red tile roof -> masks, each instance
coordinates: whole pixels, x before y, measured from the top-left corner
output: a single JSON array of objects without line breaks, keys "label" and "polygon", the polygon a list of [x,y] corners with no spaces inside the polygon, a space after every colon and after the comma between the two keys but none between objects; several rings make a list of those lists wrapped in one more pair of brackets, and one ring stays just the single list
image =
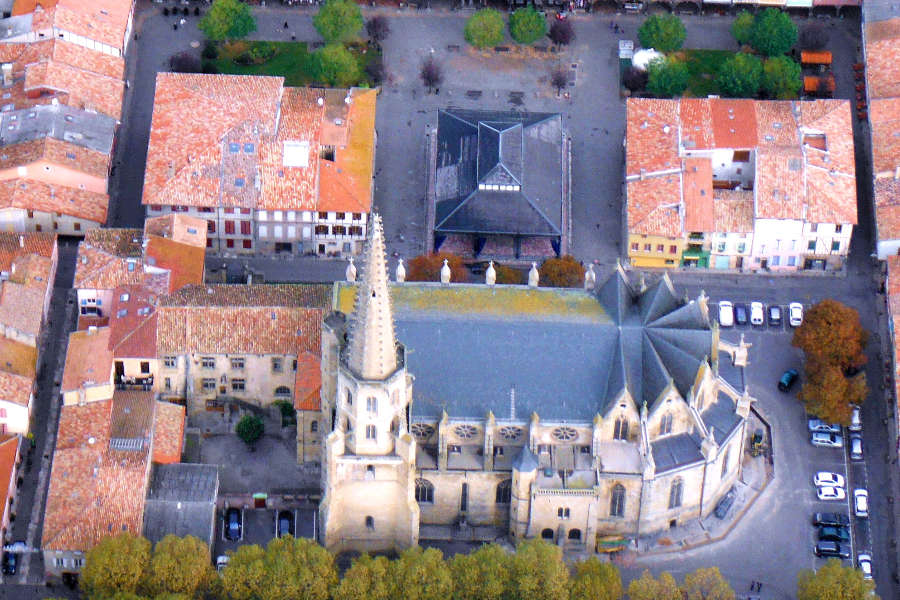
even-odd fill
[{"label": "red tile roof", "polygon": [[169,239],[179,243],[204,248],[206,247],[207,220],[202,219],[179,213],[171,213],[166,215],[146,219],[144,226],[144,235],[146,239],[152,236]]},{"label": "red tile roof", "polygon": [[107,383],[111,381],[113,358],[112,353],[109,349],[110,328],[106,327],[95,330],[78,331],[70,333],[66,356],[61,391],[63,393],[79,389],[86,384],[96,384]]},{"label": "red tile roof", "polygon": [[715,232],[716,223],[714,209],[714,201],[712,179],[712,165],[710,160],[705,158],[684,158],[683,163],[682,187],[685,210],[685,230],[689,232]]},{"label": "red tile roof", "polygon": [[6,507],[11,506],[10,501],[14,493],[17,462],[19,451],[19,435],[0,435],[0,502],[4,502]]},{"label": "red tile roof", "polygon": [[0,182],[0,209],[13,208],[51,213],[60,213],[104,225],[106,221],[109,200],[107,195],[64,186],[52,185],[33,179],[20,178]]},{"label": "red tile roof", "polygon": [[164,464],[178,463],[181,459],[185,424],[185,408],[179,405],[160,401],[157,405],[153,440],[153,462]]},{"label": "red tile roof", "polygon": [[321,365],[317,354],[307,351],[298,355],[294,391],[294,409],[299,410],[318,411],[321,407],[320,399],[321,379]]},{"label": "red tile roof", "polygon": [[92,0],[88,2],[81,0],[57,0],[55,12],[54,27],[112,46],[122,52],[124,48],[126,31],[134,3],[133,0]]},{"label": "red tile roof", "polygon": [[14,403],[21,406],[28,407],[30,403],[33,383],[33,378],[25,377],[0,370],[0,401],[5,401]]},{"label": "red tile roof", "polygon": [[[202,284],[204,280],[205,266],[205,233],[203,246],[185,244],[169,239],[154,236],[148,240],[145,252],[145,260],[147,265],[170,270],[169,285],[169,291],[174,292],[189,284]],[[203,231],[205,232],[205,221]]]},{"label": "red tile roof", "polygon": [[108,348],[116,358],[156,358],[156,320],[155,305],[157,301],[157,295],[143,285],[127,285],[115,288],[113,292],[113,302],[110,310],[109,325],[110,334]]},{"label": "red tile roof", "polygon": [[39,91],[62,92],[68,94],[66,104],[80,109],[96,111],[116,119],[121,120],[122,103],[124,96],[124,81],[120,78],[111,77],[96,73],[61,62],[51,60],[28,65],[25,70],[25,91]]},{"label": "red tile roof", "polygon": [[895,97],[900,96],[900,17],[865,24],[865,66],[869,99]]},{"label": "red tile roof", "polygon": [[44,137],[4,146],[0,152],[0,169],[10,169],[20,166],[25,166],[40,161],[57,165],[66,169],[73,169],[92,177],[103,180],[107,178],[110,157],[106,154],[88,149],[78,144],[70,143],[50,137]]},{"label": "red tile roof", "polygon": [[35,347],[0,336],[0,369],[7,372],[17,374],[32,379],[35,377],[37,350]]},{"label": "red tile roof", "polygon": [[0,290],[0,324],[6,327],[10,327],[25,334],[37,337],[39,335],[43,317],[43,303],[47,287],[38,287],[7,281],[2,283]]}]

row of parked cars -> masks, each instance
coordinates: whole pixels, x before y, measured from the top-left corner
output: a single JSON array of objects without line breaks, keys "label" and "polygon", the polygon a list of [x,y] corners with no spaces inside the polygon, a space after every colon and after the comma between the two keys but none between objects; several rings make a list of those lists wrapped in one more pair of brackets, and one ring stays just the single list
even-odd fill
[{"label": "row of parked cars", "polygon": [[[748,322],[754,326],[763,326],[767,320],[770,326],[781,326],[783,318],[782,306],[775,304],[770,305],[766,308],[762,302],[752,302],[748,305],[739,303],[735,304],[729,301],[719,301],[718,306],[719,323],[721,327],[731,327],[736,324],[745,326]],[[803,305],[797,302],[793,302],[788,305],[787,320],[791,327],[799,327],[803,321]]]},{"label": "row of parked cars", "polygon": [[[851,557],[850,540],[850,519],[847,514],[839,513],[814,513],[812,521],[813,526],[817,528],[817,542],[815,548],[815,555],[821,557],[834,557],[847,560]],[[872,579],[873,575],[872,562],[872,555],[866,552],[861,552],[857,554],[856,562],[865,579]]]}]

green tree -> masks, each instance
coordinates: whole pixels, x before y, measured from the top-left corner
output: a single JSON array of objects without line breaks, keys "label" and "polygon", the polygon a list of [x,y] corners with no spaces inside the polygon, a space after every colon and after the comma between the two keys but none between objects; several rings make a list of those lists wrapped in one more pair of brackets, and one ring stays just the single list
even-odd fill
[{"label": "green tree", "polygon": [[846,425],[850,424],[853,406],[862,403],[868,394],[868,389],[864,372],[848,378],[838,366],[821,363],[814,359],[807,361],[805,370],[806,378],[798,397],[803,402],[808,413],[828,422]]},{"label": "green tree", "polygon": [[444,561],[442,553],[438,550],[433,548],[426,549],[416,546],[406,550],[395,560],[391,562],[390,577],[390,597],[408,600],[446,600],[452,597],[453,591],[453,580],[448,564]]},{"label": "green tree", "polygon": [[98,545],[88,551],[80,577],[80,585],[88,600],[104,600],[118,592],[135,594],[144,581],[150,564],[150,541],[126,531],[115,536],[103,538]]},{"label": "green tree", "polygon": [[355,560],[349,569],[345,572],[338,585],[333,589],[332,596],[333,600],[390,600],[390,561],[383,556],[374,557],[364,554]]},{"label": "green tree", "polygon": [[338,43],[332,43],[316,51],[313,55],[316,79],[332,87],[348,87],[354,84],[362,77],[358,61],[346,47]]},{"label": "green tree", "polygon": [[730,97],[744,98],[756,96],[760,87],[763,69],[760,59],[754,55],[746,53],[736,53],[722,64],[715,80],[718,87],[723,94]]},{"label": "green tree", "polygon": [[313,23],[316,30],[327,43],[348,41],[357,35],[363,26],[364,22],[359,5],[351,0],[327,0],[313,18]]},{"label": "green tree", "polygon": [[802,570],[798,575],[798,581],[797,600],[878,600],[878,596],[874,595],[874,581],[864,579],[861,571],[851,566],[844,566],[841,560],[832,557],[818,571],[808,570]]},{"label": "green tree", "polygon": [[681,95],[689,84],[690,74],[686,64],[672,57],[654,59],[648,66],[648,73],[647,90],[654,95],[659,97],[668,98]]},{"label": "green tree", "polygon": [[654,578],[649,570],[645,570],[640,578],[632,580],[628,587],[628,594],[629,600],[684,600],[676,580],[669,572],[662,572],[657,580]]},{"label": "green tree", "polygon": [[189,598],[194,598],[204,593],[209,587],[215,575],[211,562],[208,545],[194,536],[179,537],[172,535],[167,535],[155,545],[150,564],[145,588],[154,596],[165,594],[181,594]]},{"label": "green tree", "polygon": [[587,560],[575,564],[575,574],[570,583],[570,590],[569,599],[574,600],[619,600],[623,595],[623,588],[619,570],[609,562],[602,562],[594,556]]},{"label": "green tree", "polygon": [[499,45],[505,37],[503,32],[504,26],[503,17],[497,10],[490,8],[485,8],[474,13],[468,20],[465,26],[464,32],[465,38],[469,43],[477,48],[482,48]]},{"label": "green tree", "polygon": [[647,18],[638,30],[638,37],[643,48],[652,48],[665,53],[672,52],[681,48],[686,38],[686,30],[684,24],[677,16],[670,14],[659,15],[655,14]]},{"label": "green tree", "polygon": [[446,259],[451,272],[451,282],[467,282],[469,274],[461,258],[457,255],[444,252],[417,256],[410,260],[407,266],[407,281],[440,282],[440,273]]},{"label": "green tree", "polygon": [[506,550],[496,544],[484,545],[472,554],[456,554],[450,562],[450,568],[455,586],[452,600],[503,600],[507,595],[512,557]]},{"label": "green tree", "polygon": [[721,574],[717,566],[707,568],[700,568],[693,572],[686,574],[683,589],[685,600],[735,600],[735,592]]},{"label": "green tree", "polygon": [[737,43],[741,46],[748,44],[751,42],[755,21],[754,15],[750,11],[742,10],[736,17],[731,26],[731,32]]},{"label": "green tree", "polygon": [[240,439],[250,446],[256,443],[262,436],[264,432],[264,422],[260,417],[254,414],[247,414],[240,419],[236,426],[235,431]]},{"label": "green tree", "polygon": [[520,543],[511,562],[511,576],[509,581],[510,597],[531,600],[557,600],[567,597],[569,578],[569,572],[562,559],[562,552],[560,548],[542,539],[537,538]]},{"label": "green tree", "polygon": [[517,9],[509,16],[509,29],[511,37],[517,42],[521,44],[531,44],[545,36],[547,32],[547,26],[545,17],[531,6]]},{"label": "green tree", "polygon": [[213,4],[198,24],[199,29],[205,34],[208,39],[216,41],[240,39],[257,30],[255,19],[248,5],[238,0],[214,0]]},{"label": "green tree", "polygon": [[565,255],[560,258],[551,258],[544,261],[539,270],[539,282],[541,286],[552,287],[582,287],[584,282],[585,268],[572,255]]},{"label": "green tree", "polygon": [[795,99],[802,85],[801,66],[788,56],[778,56],[767,59],[764,65],[761,85],[770,97],[781,99]]},{"label": "green tree", "polygon": [[868,332],[862,327],[857,310],[832,299],[827,299],[818,303],[806,311],[803,322],[794,332],[792,345],[803,350],[808,360],[815,360],[824,365],[834,365],[844,370],[861,367],[867,360],[864,350],[868,340]]},{"label": "green tree", "polygon": [[228,600],[259,600],[258,592],[268,584],[264,561],[266,553],[264,549],[258,545],[241,545],[236,552],[230,554],[230,561],[221,573],[222,587]]},{"label": "green tree", "polygon": [[751,35],[750,43],[755,50],[766,56],[776,56],[784,54],[790,50],[797,41],[798,29],[787,13],[775,8],[768,8],[756,14]]},{"label": "green tree", "polygon": [[256,545],[242,546],[232,555],[228,565],[222,572],[223,588],[230,600],[328,600],[332,589],[338,582],[333,555],[310,539],[287,536],[271,540],[265,550]]}]

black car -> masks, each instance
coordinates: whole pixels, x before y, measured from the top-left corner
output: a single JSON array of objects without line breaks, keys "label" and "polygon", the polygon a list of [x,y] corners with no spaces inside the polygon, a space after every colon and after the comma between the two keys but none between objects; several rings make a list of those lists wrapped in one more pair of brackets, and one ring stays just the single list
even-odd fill
[{"label": "black car", "polygon": [[780,391],[784,392],[788,392],[791,388],[799,375],[798,371],[795,369],[790,369],[785,371],[779,380],[777,386]]},{"label": "black car", "polygon": [[724,519],[735,500],[735,495],[734,488],[731,488],[719,502],[716,506],[714,512],[715,516],[720,519]]},{"label": "black car", "polygon": [[770,305],[768,308],[768,320],[770,326],[780,326],[782,319],[782,314],[781,307],[777,305]]},{"label": "black car", "polygon": [[294,536],[294,517],[292,511],[284,510],[277,513],[276,526],[276,536],[281,537],[288,535]]},{"label": "black car", "polygon": [[843,527],[821,526],[818,530],[818,539],[824,541],[830,541],[846,543],[850,543],[850,535],[849,528]]},{"label": "black car", "polygon": [[241,511],[237,508],[230,508],[226,510],[224,521],[224,534],[226,539],[232,541],[239,541],[242,537],[242,526]]},{"label": "black car", "polygon": [[814,513],[812,520],[812,524],[815,526],[842,527],[849,527],[850,523],[850,519],[848,515],[840,513]]},{"label": "black car", "polygon": [[4,552],[2,559],[2,571],[3,575],[15,575],[17,570],[17,555],[12,552]]},{"label": "black car", "polygon": [[749,319],[748,315],[748,311],[746,305],[742,304],[735,304],[734,306],[735,322],[740,325],[746,325]]},{"label": "black car", "polygon": [[848,544],[843,544],[832,541],[821,541],[816,544],[814,551],[817,557],[835,557],[845,559],[850,558],[850,548]]}]

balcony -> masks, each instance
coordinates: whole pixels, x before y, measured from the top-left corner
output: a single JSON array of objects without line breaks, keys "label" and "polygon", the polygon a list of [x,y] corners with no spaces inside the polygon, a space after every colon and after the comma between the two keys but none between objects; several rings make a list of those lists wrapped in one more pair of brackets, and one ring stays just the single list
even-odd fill
[{"label": "balcony", "polygon": [[136,377],[121,375],[116,376],[114,383],[117,390],[133,390],[152,391],[154,379],[152,374],[142,376],[136,376]]}]

